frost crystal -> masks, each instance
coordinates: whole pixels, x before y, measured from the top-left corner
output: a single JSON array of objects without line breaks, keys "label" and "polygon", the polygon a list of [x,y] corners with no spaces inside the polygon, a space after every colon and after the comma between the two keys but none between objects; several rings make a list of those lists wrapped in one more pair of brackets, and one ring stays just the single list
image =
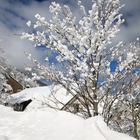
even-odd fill
[{"label": "frost crystal", "polygon": [[26,23],[29,28],[31,25],[31,21],[29,21]]}]

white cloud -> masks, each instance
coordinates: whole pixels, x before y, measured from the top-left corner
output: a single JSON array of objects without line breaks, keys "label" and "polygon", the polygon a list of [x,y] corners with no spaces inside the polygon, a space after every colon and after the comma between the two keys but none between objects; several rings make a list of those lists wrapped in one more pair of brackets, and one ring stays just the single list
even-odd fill
[{"label": "white cloud", "polygon": [[[14,35],[14,34],[18,34],[24,31],[27,31],[28,27],[27,28],[26,22],[29,20],[34,20],[34,15],[37,13],[48,18],[49,19],[51,15],[49,14],[49,10],[48,8],[51,2],[47,1],[41,2],[31,1],[30,5],[25,5],[20,2],[16,2],[12,4],[7,1],[9,0],[0,0],[0,40],[2,40],[1,44],[0,46],[4,47],[5,50],[9,59],[9,62],[19,67],[24,66],[28,61],[25,56],[23,52],[32,52],[35,57],[41,60],[42,56],[37,50],[36,50],[30,42],[24,40],[20,40],[20,38],[18,35]],[[126,19],[128,26],[122,26],[122,29],[118,36],[116,40],[123,40],[128,41],[132,40],[138,36],[140,36],[140,0],[121,0],[121,2],[126,4],[126,5],[122,10],[122,11],[127,19]],[[57,0],[55,1],[67,4],[71,4],[71,6],[77,16],[81,16],[75,5],[76,3],[72,0],[71,1],[67,0]],[[91,5],[87,0],[83,0],[84,4],[88,7]]]},{"label": "white cloud", "polygon": [[135,40],[139,35],[140,37],[140,0],[121,0],[121,2],[125,4],[125,6],[121,11],[124,15],[124,17],[126,21],[126,26],[124,26],[121,28],[121,32],[119,33],[118,38],[121,40],[127,41],[131,41]]},{"label": "white cloud", "polygon": [[[28,28],[26,24],[27,20],[31,19],[35,19],[34,18],[35,13],[40,13],[41,15],[49,17],[49,14],[47,13],[48,9],[48,2],[39,3],[37,2],[32,2],[31,5],[24,5],[20,3],[17,3],[10,5],[11,4],[7,2],[9,1],[1,0],[0,3],[0,11],[1,9],[0,16],[0,36],[1,44],[0,46],[3,47],[7,55],[9,62],[9,63],[13,64],[18,67],[20,67],[24,66],[29,63],[25,55],[25,52],[32,53],[34,57],[40,59],[41,55],[40,57],[39,51],[36,50],[31,43],[25,40],[22,40],[21,41],[19,33],[20,34]],[[11,13],[9,12],[12,11]]]}]

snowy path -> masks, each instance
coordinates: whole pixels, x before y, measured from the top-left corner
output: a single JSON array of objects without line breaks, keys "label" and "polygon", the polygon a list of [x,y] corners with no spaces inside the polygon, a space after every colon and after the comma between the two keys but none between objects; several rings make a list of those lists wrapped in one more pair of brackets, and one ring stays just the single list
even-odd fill
[{"label": "snowy path", "polygon": [[39,110],[34,111],[16,112],[12,111],[11,109],[3,106],[0,106],[0,140],[119,140],[134,140],[134,139],[122,134],[111,131],[110,130],[105,124],[102,120],[101,117],[97,117],[86,120],[86,121],[81,118],[78,117],[69,113],[56,111],[49,109],[45,110],[47,111]]}]

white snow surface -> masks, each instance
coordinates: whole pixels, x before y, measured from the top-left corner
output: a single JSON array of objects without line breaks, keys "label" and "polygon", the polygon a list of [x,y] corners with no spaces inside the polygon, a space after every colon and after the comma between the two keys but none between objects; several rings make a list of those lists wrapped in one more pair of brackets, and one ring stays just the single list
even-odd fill
[{"label": "white snow surface", "polygon": [[103,121],[103,119],[99,116],[95,117],[85,120],[79,117],[64,111],[58,111],[48,108],[45,109],[47,110],[36,110],[21,112],[16,112],[14,111],[10,108],[0,105],[0,140],[119,140],[135,140],[135,139],[123,134],[115,132],[110,130]]},{"label": "white snow surface", "polygon": [[[40,102],[37,101],[37,98],[40,100],[44,100],[44,96],[48,97],[47,93],[49,93],[50,89],[50,87],[40,87],[36,88],[26,89],[12,96],[16,101],[28,100],[26,99],[35,98],[31,104],[30,104],[26,111],[22,112],[16,112],[12,110],[12,108],[7,107],[0,105],[0,140],[119,140],[135,140],[135,139],[124,134],[119,133],[111,130],[107,127],[103,120],[100,116],[95,117],[85,120],[73,114],[63,111],[58,111],[48,107],[45,107],[41,106]],[[64,89],[63,90],[62,88],[61,93],[66,93]],[[66,97],[64,101],[68,100]],[[60,98],[62,97],[60,94]],[[32,107],[34,106],[35,108]]]}]

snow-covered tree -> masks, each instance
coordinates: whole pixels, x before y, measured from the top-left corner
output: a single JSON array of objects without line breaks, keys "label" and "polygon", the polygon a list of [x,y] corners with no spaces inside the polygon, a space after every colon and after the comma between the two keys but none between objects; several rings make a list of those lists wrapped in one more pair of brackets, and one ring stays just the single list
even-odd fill
[{"label": "snow-covered tree", "polygon": [[[131,79],[134,80],[134,75],[133,77],[132,71],[139,66],[139,49],[135,43],[130,43],[129,45],[125,45],[123,42],[119,42],[116,44],[112,43],[112,42],[119,31],[121,26],[124,21],[122,15],[119,11],[124,6],[120,4],[120,0],[92,0],[91,10],[87,10],[80,0],[78,0],[78,5],[81,12],[82,17],[75,17],[71,10],[67,5],[62,6],[59,4],[54,2],[49,6],[51,15],[52,13],[52,18],[48,20],[38,14],[35,15],[36,20],[35,23],[29,20],[27,23],[28,26],[34,28],[34,33],[23,33],[21,38],[25,38],[35,43],[36,46],[43,45],[56,53],[55,57],[61,66],[61,68],[59,68],[53,64],[49,64],[49,56],[46,57],[46,61],[48,61],[48,65],[44,66],[40,64],[33,60],[37,65],[37,73],[46,78],[52,80],[57,84],[62,85],[69,93],[73,95],[78,94],[77,98],[83,107],[84,117],[89,117],[97,115],[102,114],[107,122],[108,124],[111,117],[111,113],[115,110],[114,106],[124,100],[120,100],[120,97],[122,97],[125,89],[128,89]],[[114,73],[111,68],[111,63],[114,59],[117,63]],[[126,78],[130,76],[129,80]],[[130,91],[128,95],[131,95]],[[130,90],[126,90],[127,92]]]},{"label": "snow-covered tree", "polygon": [[12,92],[12,90],[11,86],[7,84],[7,80],[5,76],[5,72],[8,65],[7,64],[7,60],[5,58],[5,54],[2,48],[0,48],[0,103],[5,103],[5,101],[7,98],[7,94],[3,93],[5,94],[2,94],[5,90],[8,94],[8,92]]},{"label": "snow-covered tree", "polygon": [[4,84],[6,88],[7,87],[9,86],[6,84],[6,78],[4,74],[5,74],[6,66],[7,68],[6,59],[4,57],[4,50],[3,52],[2,48],[0,48],[0,94],[1,92],[2,91],[4,87],[3,88]]},{"label": "snow-covered tree", "polygon": [[25,88],[30,87],[34,87],[38,86],[36,79],[35,80],[32,78],[31,77],[33,76],[29,76],[29,75],[33,74],[25,71],[23,73],[21,70],[17,69],[13,66],[7,63],[3,57],[1,60],[3,59],[3,60],[0,64],[0,76],[1,82],[0,80],[1,84],[0,82],[1,89],[0,91],[10,92],[11,91],[12,93],[12,88],[7,83],[8,78],[7,80],[6,75],[9,77],[10,76],[16,80],[18,82]]},{"label": "snow-covered tree", "polygon": [[11,94],[8,94],[13,92],[13,90],[10,84],[8,84],[8,80],[7,77],[11,78],[9,77],[11,76],[13,78],[22,85],[23,85],[24,88],[29,87],[33,87],[38,86],[37,82],[29,77],[25,72],[21,72],[21,71],[17,69],[13,66],[8,63],[8,58],[7,60],[6,55],[2,48],[0,48],[0,102],[3,103],[5,102],[7,97]]},{"label": "snow-covered tree", "polygon": [[[140,51],[140,45],[138,39],[137,41],[126,46],[127,47],[124,51],[133,52],[133,55],[137,56],[137,59],[133,60],[130,64],[129,62],[129,68],[128,66],[123,68],[121,71],[121,73],[117,76],[115,80],[111,82],[112,85],[108,87],[111,88],[107,91],[111,93],[112,94],[109,94],[104,102],[104,104],[103,115],[107,124],[112,126],[117,130],[121,132],[127,133],[134,136],[138,139],[139,139],[140,129],[140,95],[139,88],[140,76],[139,65],[140,67],[139,61],[140,55],[139,57]],[[120,64],[117,65],[116,70],[120,67]],[[130,58],[126,61],[130,61],[132,59]],[[125,54],[124,52],[122,53]]]},{"label": "snow-covered tree", "polygon": [[24,88],[37,87],[38,86],[37,79],[38,78],[32,78],[34,77],[38,77],[33,73],[32,72],[25,70],[27,69],[23,70],[16,69],[14,66],[12,70],[10,69],[11,72],[10,72],[13,77],[22,85],[23,85]]}]

